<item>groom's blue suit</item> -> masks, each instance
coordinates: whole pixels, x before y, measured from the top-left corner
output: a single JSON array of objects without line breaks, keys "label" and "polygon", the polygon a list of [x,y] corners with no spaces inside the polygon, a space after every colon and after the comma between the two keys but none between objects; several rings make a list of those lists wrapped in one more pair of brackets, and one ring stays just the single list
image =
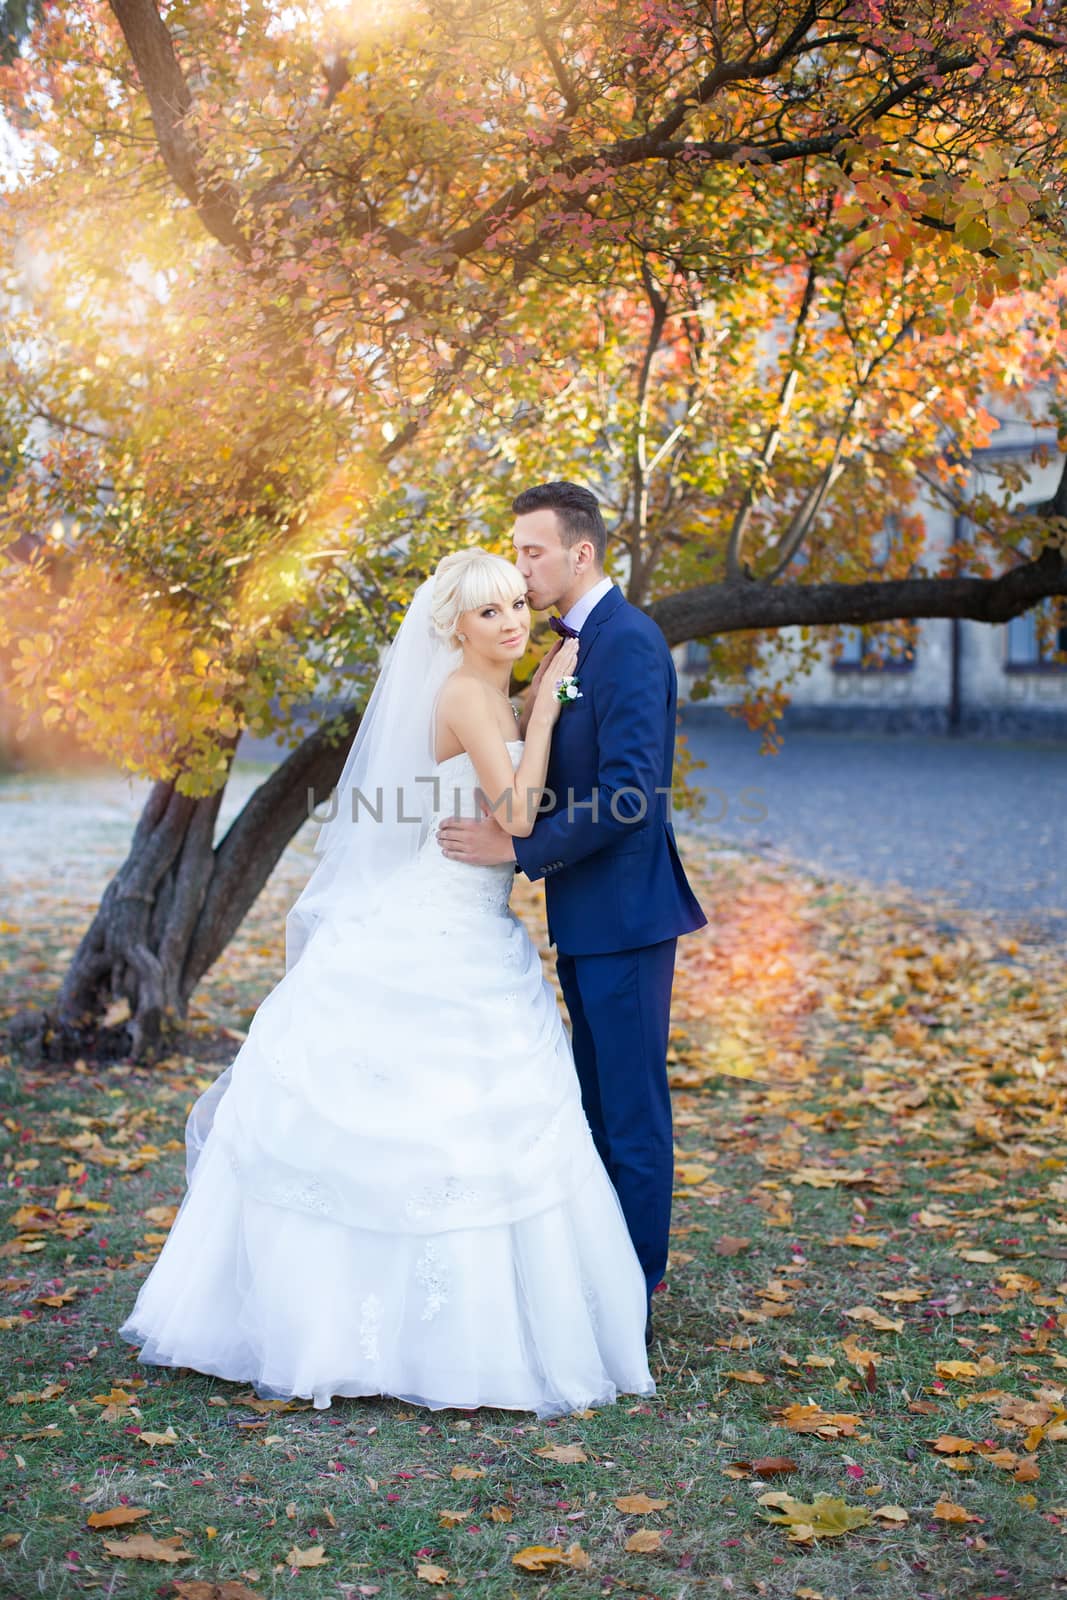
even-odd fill
[{"label": "groom's blue suit", "polygon": [[673,661],[660,629],[612,586],[581,625],[576,668],[581,697],[563,707],[555,730],[546,780],[551,803],[528,837],[513,839],[517,863],[530,879],[544,878],[549,936],[557,948],[559,977],[571,1021],[574,1054],[587,1120],[620,1201],[651,1294],[666,1270],[673,1180],[673,1135],[666,1067],[671,993],[677,937],[706,925],[707,920],[686,880],[673,833],[670,799],[678,687]]}]

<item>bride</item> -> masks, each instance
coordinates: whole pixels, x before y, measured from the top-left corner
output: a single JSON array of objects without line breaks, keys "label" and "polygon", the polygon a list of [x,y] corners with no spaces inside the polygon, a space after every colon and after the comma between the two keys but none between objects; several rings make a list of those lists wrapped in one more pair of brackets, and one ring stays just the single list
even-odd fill
[{"label": "bride", "polygon": [[472,547],[447,556],[418,590],[387,654],[336,790],[336,809],[314,843],[320,860],[286,920],[286,974],[260,1005],[235,1060],[195,1103],[186,1126],[187,1190],[162,1252],[119,1331],[148,1364],[184,1367],[253,1385],[261,1397],[305,1397],[322,1409],[336,1396],[386,1395],[431,1408],[489,1406],[534,1411],[541,1418],[655,1392],[645,1349],[646,1285],[616,1194],[592,1140],[561,1015],[532,941],[508,904],[514,865],[474,867],[445,859],[435,833],[444,816],[477,816],[483,798],[511,834],[530,833],[560,707],[555,679],[574,668],[577,644],[567,639],[533,688],[525,741],[518,738],[508,692],[512,664],[524,654],[530,627],[524,580],[510,561]]}]

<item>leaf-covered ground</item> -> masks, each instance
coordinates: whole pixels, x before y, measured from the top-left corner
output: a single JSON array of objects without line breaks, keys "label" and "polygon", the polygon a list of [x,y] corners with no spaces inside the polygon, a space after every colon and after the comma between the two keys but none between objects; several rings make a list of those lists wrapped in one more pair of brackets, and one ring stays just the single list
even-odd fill
[{"label": "leaf-covered ground", "polygon": [[[234,1053],[240,1030],[281,970],[282,915],[308,872],[305,848],[293,846],[203,993],[182,1051],[150,1070],[83,1062],[62,1073],[3,1063],[6,1217],[0,1242],[0,1594],[16,1596],[375,1596],[713,1596],[1042,1599],[1067,1591],[1067,1489],[1061,1465],[1067,1429],[1067,1172],[1063,1112],[1067,1067],[1067,983],[1061,947],[1004,936],[983,916],[881,895],[692,843],[687,856],[711,925],[681,944],[672,1064],[679,1160],[669,1283],[656,1297],[655,1398],[545,1425],[519,1412],[420,1412],[393,1400],[343,1401],[327,1412],[260,1404],[238,1386],[188,1373],[146,1369],[115,1335],[182,1194],[182,1123],[192,1097]],[[0,1003],[5,1013],[53,991],[62,958],[80,935],[88,901],[31,866],[14,920],[0,924]],[[542,940],[540,894],[521,879],[515,901]]]}]

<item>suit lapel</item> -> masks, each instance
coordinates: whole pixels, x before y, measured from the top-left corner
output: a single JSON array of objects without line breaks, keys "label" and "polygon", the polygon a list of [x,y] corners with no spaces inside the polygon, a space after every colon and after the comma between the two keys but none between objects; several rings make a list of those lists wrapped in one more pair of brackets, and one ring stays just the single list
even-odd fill
[{"label": "suit lapel", "polygon": [[621,589],[616,585],[602,598],[580,630],[579,651],[574,675],[579,677],[595,646],[601,630],[605,624],[625,602]]}]

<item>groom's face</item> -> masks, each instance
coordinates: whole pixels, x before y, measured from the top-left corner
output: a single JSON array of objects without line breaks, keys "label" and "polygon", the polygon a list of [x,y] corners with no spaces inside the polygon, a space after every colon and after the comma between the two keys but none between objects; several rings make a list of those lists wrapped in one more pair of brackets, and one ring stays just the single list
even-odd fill
[{"label": "groom's face", "polygon": [[534,609],[543,610],[557,604],[570,590],[575,580],[575,551],[563,545],[557,514],[553,509],[539,509],[517,516],[512,533],[516,564],[527,584],[527,600]]}]

